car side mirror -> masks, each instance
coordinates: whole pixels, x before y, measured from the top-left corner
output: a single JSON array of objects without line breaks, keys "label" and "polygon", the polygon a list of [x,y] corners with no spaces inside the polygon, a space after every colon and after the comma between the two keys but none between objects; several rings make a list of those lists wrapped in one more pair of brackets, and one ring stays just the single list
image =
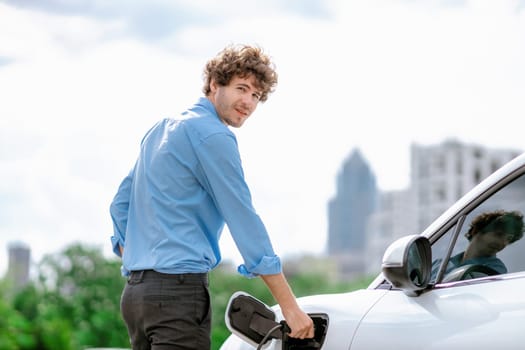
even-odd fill
[{"label": "car side mirror", "polygon": [[386,250],[383,257],[382,266],[382,270],[385,277],[393,286],[402,290],[409,296],[417,296],[427,287],[430,281],[431,273],[431,247],[428,238],[420,235],[410,235],[401,238],[393,242]]}]

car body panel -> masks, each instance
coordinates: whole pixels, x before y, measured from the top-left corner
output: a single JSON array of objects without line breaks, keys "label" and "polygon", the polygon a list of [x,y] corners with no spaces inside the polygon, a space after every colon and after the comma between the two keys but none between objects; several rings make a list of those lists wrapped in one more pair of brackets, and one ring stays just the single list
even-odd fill
[{"label": "car body panel", "polygon": [[[524,349],[525,339],[525,299],[522,294],[525,289],[525,272],[501,276],[484,278],[488,281],[480,289],[478,279],[473,284],[466,281],[452,283],[443,288],[436,288],[417,297],[411,297],[399,290],[389,291],[367,314],[361,323],[349,350],[387,349],[395,343],[395,348],[407,350],[432,349],[462,350],[470,348],[482,340],[484,349],[502,349],[511,350]],[[501,339],[512,339],[512,344],[503,345]],[[497,337],[493,336],[495,328],[499,331]],[[505,293],[501,293],[502,284],[505,284]]]}]

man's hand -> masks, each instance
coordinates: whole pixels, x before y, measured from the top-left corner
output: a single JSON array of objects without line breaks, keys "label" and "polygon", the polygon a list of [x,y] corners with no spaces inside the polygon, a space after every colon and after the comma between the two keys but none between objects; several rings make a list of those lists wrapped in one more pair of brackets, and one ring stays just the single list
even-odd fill
[{"label": "man's hand", "polygon": [[313,320],[303,311],[299,307],[291,289],[283,274],[270,275],[261,275],[261,277],[270,290],[272,294],[280,306],[284,317],[291,331],[289,335],[290,337],[302,339],[314,337],[314,329]]},{"label": "man's hand", "polygon": [[290,332],[289,336],[293,338],[305,339],[306,338],[314,338],[314,331],[313,322],[311,318],[304,312],[299,308],[295,310],[282,310],[284,316],[291,331]]}]

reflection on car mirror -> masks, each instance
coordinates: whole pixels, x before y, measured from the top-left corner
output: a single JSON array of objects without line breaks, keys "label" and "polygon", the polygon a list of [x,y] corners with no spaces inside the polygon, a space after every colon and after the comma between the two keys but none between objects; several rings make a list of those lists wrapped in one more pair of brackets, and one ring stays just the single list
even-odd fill
[{"label": "reflection on car mirror", "polygon": [[429,285],[431,270],[431,249],[429,240],[426,237],[418,235],[410,235],[401,238],[392,243],[387,249],[383,257],[382,270],[385,277],[394,287],[401,289],[409,296],[416,296]]}]

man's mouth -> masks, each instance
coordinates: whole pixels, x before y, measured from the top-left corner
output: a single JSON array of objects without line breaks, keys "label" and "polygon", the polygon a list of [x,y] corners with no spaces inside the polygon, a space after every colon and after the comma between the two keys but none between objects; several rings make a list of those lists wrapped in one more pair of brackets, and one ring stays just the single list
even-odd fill
[{"label": "man's mouth", "polygon": [[246,111],[238,109],[235,110],[244,117],[246,117],[248,114]]},{"label": "man's mouth", "polygon": [[499,251],[503,249],[504,247],[504,246],[497,244],[493,244],[488,247],[494,251]]}]

